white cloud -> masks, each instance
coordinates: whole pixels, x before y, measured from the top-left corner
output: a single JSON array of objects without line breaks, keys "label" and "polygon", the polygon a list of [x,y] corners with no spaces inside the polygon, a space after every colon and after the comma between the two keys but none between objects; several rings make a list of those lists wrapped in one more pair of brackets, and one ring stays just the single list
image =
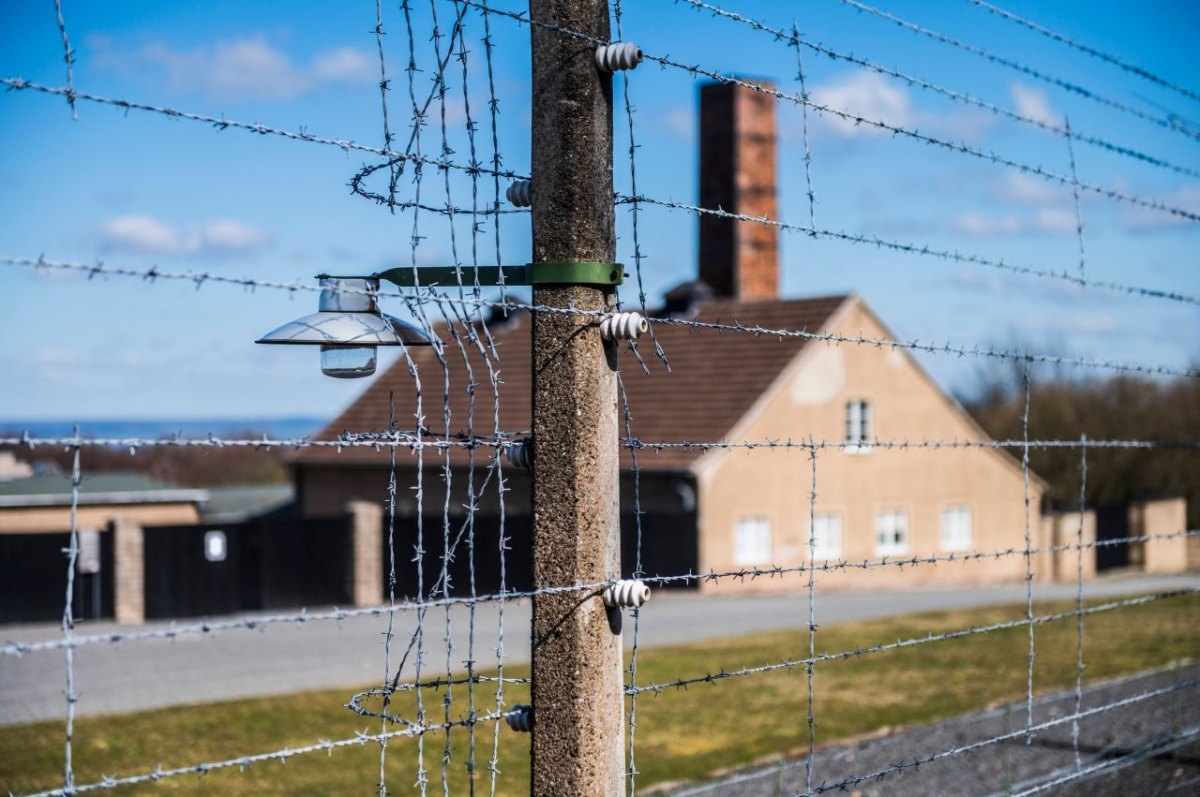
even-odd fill
[{"label": "white cloud", "polygon": [[157,75],[162,76],[171,90],[179,94],[200,92],[217,101],[279,101],[293,99],[325,85],[367,84],[377,79],[367,55],[353,48],[335,48],[318,52],[308,65],[298,63],[262,36],[226,40],[194,49],[177,49],[163,42],[152,42],[139,48],[131,47],[110,37],[98,36],[89,38],[95,66],[115,73],[128,80]]},{"label": "white cloud", "polygon": [[[914,113],[909,95],[906,90],[893,84],[877,73],[858,71],[843,76],[834,82],[813,88],[810,92],[811,101],[851,115],[897,127],[910,127],[914,119]],[[822,124],[838,135],[848,137],[876,134],[886,134],[887,131],[874,125],[862,124],[832,114],[818,112],[817,117]]]},{"label": "white cloud", "polygon": [[220,256],[241,255],[265,248],[273,242],[273,236],[260,229],[231,219],[217,220],[201,226],[176,227],[147,215],[130,215],[110,219],[101,228],[102,245],[106,250],[155,255],[198,256]]},{"label": "white cloud", "polygon": [[177,230],[149,216],[134,215],[115,218],[105,223],[102,230],[104,244],[107,249],[153,253],[175,253],[182,244]]},{"label": "white cloud", "polygon": [[1023,221],[1015,215],[991,216],[973,212],[961,214],[954,219],[952,225],[955,232],[975,237],[981,237],[1020,233],[1023,228]]},{"label": "white cloud", "polygon": [[697,120],[695,110],[691,105],[684,107],[676,107],[656,115],[656,121],[659,126],[674,136],[684,140],[691,140],[697,133]]},{"label": "white cloud", "polygon": [[1071,196],[1065,187],[1051,184],[1044,180],[1018,172],[1009,172],[1004,181],[996,186],[994,193],[999,200],[1028,204],[1041,204],[1057,202]]},{"label": "white cloud", "polygon": [[1035,209],[1031,214],[1013,214],[991,215],[975,212],[962,213],[953,219],[951,226],[954,232],[973,237],[985,237],[1027,234],[1041,234],[1054,235],[1074,233],[1076,229],[1076,217],[1073,211],[1050,207]]},{"label": "white cloud", "polygon": [[1055,315],[1028,320],[1025,324],[1026,329],[1062,333],[1089,334],[1098,334],[1118,331],[1122,326],[1115,316],[1103,313],[1095,313],[1083,315]]},{"label": "white cloud", "polygon": [[1073,210],[1049,207],[1044,207],[1037,210],[1029,222],[1029,227],[1032,231],[1050,234],[1056,234],[1075,233],[1077,228],[1077,217]]},{"label": "white cloud", "polygon": [[1046,94],[1040,90],[1014,83],[1009,87],[1018,113],[1048,125],[1061,126],[1063,117],[1051,110]]},{"label": "white cloud", "polygon": [[378,79],[377,65],[373,65],[371,61],[363,52],[350,48],[339,48],[320,53],[313,60],[312,71],[317,80],[330,82],[353,83],[367,83]]}]

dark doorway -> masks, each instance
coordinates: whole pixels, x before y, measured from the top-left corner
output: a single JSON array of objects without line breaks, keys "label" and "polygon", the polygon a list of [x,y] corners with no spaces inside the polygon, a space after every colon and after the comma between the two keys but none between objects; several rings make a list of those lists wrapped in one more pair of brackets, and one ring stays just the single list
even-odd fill
[{"label": "dark doorway", "polygon": [[[1129,535],[1129,507],[1125,505],[1112,505],[1098,508],[1096,512],[1096,526],[1097,542],[1120,540],[1126,539]],[[1098,571],[1126,567],[1130,565],[1130,547],[1128,543],[1098,545],[1096,552],[1096,565]]]},{"label": "dark doorway", "polygon": [[[0,535],[0,623],[61,621],[64,613],[68,566],[69,532]],[[73,581],[72,614],[76,621],[113,617],[113,559],[112,534],[105,532],[87,531],[98,550],[90,550],[87,563],[81,555],[78,559]]]}]

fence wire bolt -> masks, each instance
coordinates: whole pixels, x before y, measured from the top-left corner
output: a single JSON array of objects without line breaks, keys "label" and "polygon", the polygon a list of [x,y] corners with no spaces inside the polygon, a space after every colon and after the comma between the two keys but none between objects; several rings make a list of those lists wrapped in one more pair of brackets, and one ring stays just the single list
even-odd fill
[{"label": "fence wire bolt", "polygon": [[531,180],[517,180],[510,185],[506,192],[506,197],[511,204],[516,207],[531,207]]},{"label": "fence wire bolt", "polygon": [[527,438],[507,443],[504,447],[504,453],[506,457],[513,466],[522,468],[528,470],[531,466],[532,458],[533,454],[532,449],[532,440]]},{"label": "fence wire bolt", "polygon": [[601,595],[602,599],[606,606],[614,608],[637,608],[645,604],[650,599],[651,591],[643,581],[623,579],[605,587]]},{"label": "fence wire bolt", "polygon": [[527,733],[532,731],[534,722],[533,709],[531,705],[522,704],[516,706],[512,709],[504,714],[508,726],[514,731]]},{"label": "fence wire bolt", "polygon": [[596,50],[595,57],[597,68],[602,72],[613,72],[634,69],[642,61],[643,55],[642,51],[636,44],[625,42],[599,46]]},{"label": "fence wire bolt", "polygon": [[623,312],[607,316],[600,322],[600,329],[602,338],[609,341],[622,340],[636,341],[644,333],[648,330],[648,321],[637,312]]}]

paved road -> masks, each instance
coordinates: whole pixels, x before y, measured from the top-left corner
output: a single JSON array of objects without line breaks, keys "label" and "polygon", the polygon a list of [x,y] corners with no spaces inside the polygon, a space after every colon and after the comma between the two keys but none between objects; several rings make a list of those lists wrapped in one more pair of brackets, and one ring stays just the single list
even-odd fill
[{"label": "paved road", "polygon": [[[833,793],[869,797],[923,797],[927,795],[1025,795],[1048,793],[1070,797],[1114,797],[1200,794],[1200,666],[1194,665],[1174,671],[1145,675],[1086,688],[1081,696],[1078,744],[1073,739],[1074,691],[1041,698],[1035,704],[1034,725],[1047,725],[1026,743],[1024,703],[979,713],[944,723],[906,730],[879,739],[818,747],[809,777],[806,759],[786,761],[737,773],[715,782],[669,791],[670,797],[771,797],[809,793],[825,786]],[[896,767],[922,759],[920,766]]]},{"label": "paved road", "polygon": [[[77,651],[75,669],[78,714],[95,715],[225,699],[377,683],[383,678],[383,642],[388,619],[365,616],[337,622],[328,621],[272,625],[258,630],[239,629],[200,635],[85,646]],[[642,613],[639,645],[660,646],[709,638],[802,627],[807,621],[807,594],[716,596],[660,592]],[[926,611],[1025,602],[1024,584],[973,588],[816,594],[816,618],[824,625]],[[63,650],[0,657],[0,726],[64,717],[65,667]],[[1200,576],[1105,578],[1084,585],[1088,598],[1185,588],[1200,588]],[[506,663],[528,661],[530,612],[528,601],[505,603],[503,640]],[[489,605],[476,609],[473,657],[483,667],[494,661],[500,637],[497,606]],[[426,616],[426,661],[430,667],[445,660],[446,611],[436,608]],[[0,627],[0,640],[26,642],[58,638],[62,631],[51,625]],[[468,658],[467,609],[457,606],[450,613],[454,662]],[[1058,600],[1074,597],[1074,585],[1036,585],[1035,599]],[[416,612],[397,614],[395,645],[403,646],[416,626]],[[80,634],[104,633],[120,628],[110,623],[80,623]]]}]

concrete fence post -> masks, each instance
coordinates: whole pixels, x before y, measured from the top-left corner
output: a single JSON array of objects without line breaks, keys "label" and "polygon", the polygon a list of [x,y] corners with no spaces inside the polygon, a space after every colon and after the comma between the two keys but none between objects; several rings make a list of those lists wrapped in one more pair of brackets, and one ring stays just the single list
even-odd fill
[{"label": "concrete fence post", "polygon": [[383,583],[383,507],[378,503],[356,500],[347,503],[346,508],[351,526],[352,548],[352,580],[351,589],[353,604],[359,607],[381,604],[384,600]]},{"label": "concrete fence post", "polygon": [[143,624],[145,620],[145,584],[144,531],[141,524],[130,518],[117,518],[110,522],[110,531],[113,535],[114,569],[114,615],[118,624]]},{"label": "concrete fence post", "polygon": [[[604,346],[596,317],[535,311],[533,319],[533,567],[535,588],[594,582],[619,577],[618,417],[614,346]],[[532,0],[532,215],[534,263],[611,262],[616,258],[612,185],[612,78],[595,67],[595,44],[546,26],[579,32],[606,42],[610,37],[607,0]],[[537,797],[613,797],[624,793],[624,735],[620,637],[610,627],[602,600],[582,590],[535,596],[533,603],[532,654],[532,796]],[[611,312],[615,297],[613,288],[565,284],[535,285],[534,305]]]}]

